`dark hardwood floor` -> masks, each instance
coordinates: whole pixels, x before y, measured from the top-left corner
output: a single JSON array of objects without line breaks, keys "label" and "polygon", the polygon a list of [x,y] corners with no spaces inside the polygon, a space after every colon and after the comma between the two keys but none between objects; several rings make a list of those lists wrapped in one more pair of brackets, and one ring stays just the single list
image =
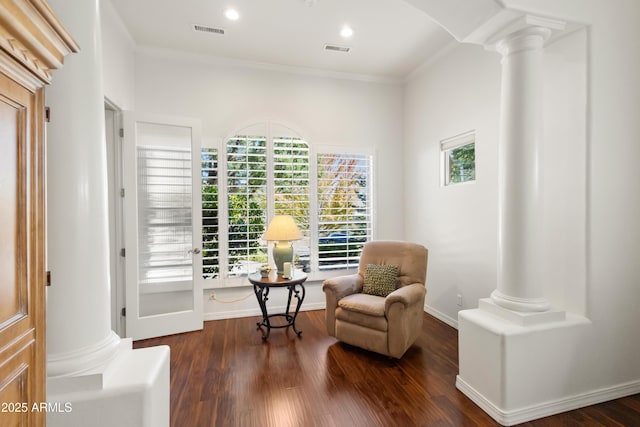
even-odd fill
[{"label": "dark hardwood floor", "polygon": [[[262,341],[260,331],[256,330],[257,317],[205,322],[204,330],[135,342],[136,348],[165,344],[171,346],[171,427],[220,426],[338,426],[498,426],[489,416],[455,388],[455,378],[458,371],[457,348],[457,331],[425,313],[424,333],[399,362],[337,342],[325,332],[324,310],[300,313],[297,323],[303,334],[299,338],[289,329],[274,329],[267,343]],[[640,426],[640,394],[523,424],[527,426]]]}]

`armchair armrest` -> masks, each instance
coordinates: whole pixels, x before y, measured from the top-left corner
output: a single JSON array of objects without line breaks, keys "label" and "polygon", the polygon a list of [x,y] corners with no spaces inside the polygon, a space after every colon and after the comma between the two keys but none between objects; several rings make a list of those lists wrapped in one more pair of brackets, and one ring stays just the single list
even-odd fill
[{"label": "armchair armrest", "polygon": [[426,293],[426,289],[424,285],[420,283],[414,283],[397,289],[388,295],[385,300],[385,312],[388,312],[391,306],[396,303],[401,303],[405,308],[416,303],[422,303],[423,306]]},{"label": "armchair armrest", "polygon": [[364,278],[357,273],[352,275],[340,276],[328,279],[323,282],[322,290],[326,293],[331,293],[338,300],[348,295],[361,292],[363,285]]},{"label": "armchair armrest", "polygon": [[341,276],[325,280],[323,283],[322,289],[325,294],[326,302],[326,310],[325,310],[327,333],[331,336],[335,336],[335,312],[337,308],[339,300],[344,297],[356,293],[361,292],[363,285],[364,278],[357,273],[352,275]]},{"label": "armchair armrest", "polygon": [[388,321],[388,338],[389,354],[393,357],[400,358],[409,346],[415,341],[422,329],[424,310],[424,301],[426,293],[426,287],[421,283],[414,283],[397,289],[388,295],[385,301],[385,315]]}]

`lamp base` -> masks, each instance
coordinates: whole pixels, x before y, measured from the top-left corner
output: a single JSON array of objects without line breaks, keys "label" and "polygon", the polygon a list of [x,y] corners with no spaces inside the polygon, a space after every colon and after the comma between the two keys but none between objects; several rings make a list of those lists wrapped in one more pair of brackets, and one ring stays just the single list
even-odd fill
[{"label": "lamp base", "polygon": [[276,264],[277,272],[281,276],[284,272],[284,262],[292,262],[294,252],[293,247],[291,243],[287,241],[276,241],[273,248],[272,252],[275,264]]}]

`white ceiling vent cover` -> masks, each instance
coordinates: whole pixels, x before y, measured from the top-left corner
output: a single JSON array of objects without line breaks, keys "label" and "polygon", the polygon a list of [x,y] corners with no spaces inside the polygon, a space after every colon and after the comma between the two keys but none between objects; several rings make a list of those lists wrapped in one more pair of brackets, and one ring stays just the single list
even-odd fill
[{"label": "white ceiling vent cover", "polygon": [[328,51],[345,52],[345,53],[350,51],[351,48],[350,47],[346,47],[334,45],[325,44],[324,49]]},{"label": "white ceiling vent cover", "polygon": [[197,32],[213,33],[214,34],[224,35],[225,34],[225,30],[221,28],[218,28],[204,25],[194,24],[193,25],[193,30]]}]

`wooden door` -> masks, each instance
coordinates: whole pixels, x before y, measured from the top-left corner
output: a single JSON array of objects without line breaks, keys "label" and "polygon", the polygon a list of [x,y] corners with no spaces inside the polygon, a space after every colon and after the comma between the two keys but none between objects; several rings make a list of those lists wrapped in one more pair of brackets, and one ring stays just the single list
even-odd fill
[{"label": "wooden door", "polygon": [[45,412],[37,410],[40,403],[45,401],[45,360],[44,293],[45,274],[44,269],[44,185],[43,175],[42,116],[43,106],[42,89],[33,92],[18,84],[4,74],[0,73],[0,406],[0,426],[27,426],[44,425]]}]

